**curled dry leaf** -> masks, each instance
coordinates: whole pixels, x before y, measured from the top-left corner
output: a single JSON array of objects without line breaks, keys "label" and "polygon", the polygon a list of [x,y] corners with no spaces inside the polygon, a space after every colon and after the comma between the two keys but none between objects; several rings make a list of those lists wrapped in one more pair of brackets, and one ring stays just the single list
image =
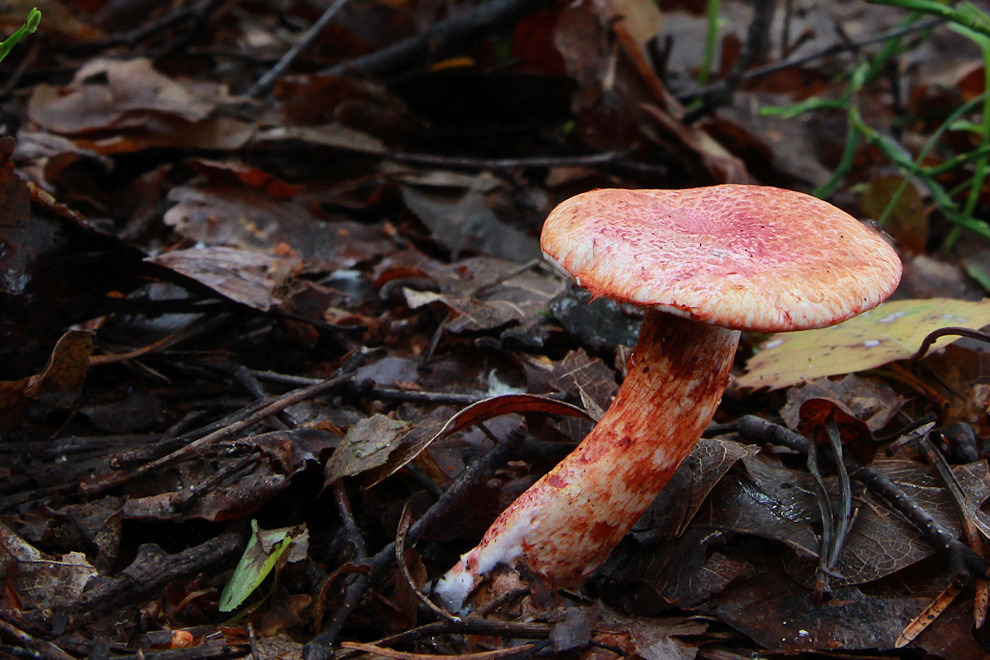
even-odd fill
[{"label": "curled dry leaf", "polygon": [[536,413],[588,418],[587,413],[579,407],[549,398],[527,394],[507,394],[486,399],[466,407],[454,415],[434,435],[421,437],[415,442],[390,455],[388,461],[371,476],[370,485],[375,485],[396,472],[415,458],[431,444],[439,439],[464,430],[479,423],[502,415]]},{"label": "curled dry leaf", "polygon": [[64,408],[72,407],[78,398],[89,367],[89,359],[93,349],[93,341],[90,333],[79,331],[69,331],[59,339],[42,373],[15,381],[0,381],[0,430],[11,429],[19,423],[31,402],[38,402],[48,405]]}]

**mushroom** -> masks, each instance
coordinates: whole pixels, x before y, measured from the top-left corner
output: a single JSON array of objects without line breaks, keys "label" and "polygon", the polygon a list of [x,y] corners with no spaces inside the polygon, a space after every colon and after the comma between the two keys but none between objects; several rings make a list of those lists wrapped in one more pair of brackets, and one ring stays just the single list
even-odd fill
[{"label": "mushroom", "polygon": [[497,565],[525,566],[562,587],[577,587],[584,583],[641,516],[690,453],[713,416],[729,379],[740,331],[779,332],[831,326],[876,306],[895,290],[902,267],[896,252],[879,234],[832,205],[810,195],[771,187],[730,184],[683,190],[602,189],[580,194],[556,206],[545,222],[540,243],[546,258],[593,294],[646,308],[638,343],[628,360],[628,372],[611,406],[575,450],[506,508],[472,549],[437,583],[434,593],[450,610],[465,611],[470,594]]}]

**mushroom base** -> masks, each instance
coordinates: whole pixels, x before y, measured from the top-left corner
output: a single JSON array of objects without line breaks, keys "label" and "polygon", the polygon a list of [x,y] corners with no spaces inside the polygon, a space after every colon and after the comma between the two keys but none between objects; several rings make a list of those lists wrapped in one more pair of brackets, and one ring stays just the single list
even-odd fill
[{"label": "mushroom base", "polygon": [[740,333],[653,310],[646,313],[638,344],[629,359],[627,376],[610,408],[577,448],[501,513],[477,546],[469,552],[439,581],[433,593],[452,611],[462,611],[470,594],[496,565],[518,566],[522,562],[560,587],[577,587],[589,577],[636,522],[692,450],[714,414],[726,386]]}]

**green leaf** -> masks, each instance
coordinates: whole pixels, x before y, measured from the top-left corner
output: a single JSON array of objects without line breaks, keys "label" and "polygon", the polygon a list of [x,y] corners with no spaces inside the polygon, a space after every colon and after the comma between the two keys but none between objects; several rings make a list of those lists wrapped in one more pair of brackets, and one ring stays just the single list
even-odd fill
[{"label": "green leaf", "polygon": [[259,529],[256,520],[251,520],[252,534],[243,554],[220,597],[219,608],[220,612],[230,612],[237,608],[250,596],[272,571],[280,569],[286,561],[298,560],[304,556],[308,545],[308,533],[304,525],[268,530]]},{"label": "green leaf", "polygon": [[[990,324],[990,299],[976,302],[941,298],[896,301],[885,303],[870,311],[834,327],[773,335],[761,344],[760,350],[747,361],[746,373],[736,381],[740,387],[777,389],[817,378],[849,373],[875,368],[892,361],[909,358],[915,353],[926,336],[935,330],[952,325],[976,329]],[[960,337],[950,336],[938,340],[933,350],[946,346]]]}]

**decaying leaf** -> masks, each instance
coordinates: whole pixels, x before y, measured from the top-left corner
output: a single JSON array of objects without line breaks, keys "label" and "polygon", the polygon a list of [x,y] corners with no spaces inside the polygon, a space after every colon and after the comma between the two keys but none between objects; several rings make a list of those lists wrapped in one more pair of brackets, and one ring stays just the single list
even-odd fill
[{"label": "decaying leaf", "polygon": [[96,59],[82,67],[67,87],[56,87],[45,84],[35,86],[28,107],[28,112],[32,121],[56,133],[75,134],[91,131],[140,126],[149,121],[150,115],[164,115],[190,122],[205,120],[213,109],[227,97],[223,86],[200,83],[180,83],[155,70],[150,60],[142,57],[128,60]]},{"label": "decaying leaf", "polygon": [[165,267],[192,279],[234,301],[266,312],[282,302],[281,293],[288,280],[301,266],[299,259],[269,255],[259,251],[251,251],[221,246],[169,251],[147,261]]},{"label": "decaying leaf", "polygon": [[838,401],[847,406],[853,415],[864,422],[872,432],[879,431],[890,422],[904,403],[903,397],[895,392],[891,386],[878,378],[863,378],[852,373],[838,380],[828,379],[819,379],[791,388],[787,392],[787,402],[780,412],[787,426],[792,429],[797,429],[800,421],[800,407],[806,401],[813,398],[828,398]]},{"label": "decaying leaf", "polygon": [[[746,373],[736,381],[743,388],[762,388],[777,389],[800,382],[833,375],[850,373],[878,367],[892,361],[909,358],[916,352],[927,335],[942,327],[957,326],[978,329],[990,323],[990,299],[976,302],[942,298],[903,300],[884,303],[872,310],[834,327],[774,335],[762,343],[757,353],[747,362]],[[957,335],[938,339],[935,350],[957,340]]]},{"label": "decaying leaf", "polygon": [[402,438],[413,426],[410,422],[396,420],[381,414],[375,414],[354,424],[349,430],[326,464],[324,471],[325,484],[329,485],[343,477],[354,476],[385,464],[393,450],[397,447]]},{"label": "decaying leaf", "polygon": [[3,554],[8,578],[8,588],[16,592],[22,603],[21,608],[27,610],[51,608],[61,603],[70,603],[81,594],[88,581],[98,573],[82,552],[71,552],[60,557],[47,556],[0,523],[0,550]]},{"label": "decaying leaf", "polygon": [[536,316],[545,310],[550,301],[565,287],[560,278],[537,269],[529,268],[520,270],[519,265],[506,260],[487,257],[473,257],[433,270],[431,276],[441,288],[441,292],[425,291],[404,288],[403,293],[409,306],[414,309],[433,303],[440,303],[456,314],[445,326],[452,332],[472,332],[497,328],[512,323],[519,323]]},{"label": "decaying leaf", "polygon": [[43,371],[39,374],[15,381],[0,381],[0,430],[8,429],[19,423],[29,404],[33,402],[64,408],[71,408],[78,399],[89,365],[89,359],[93,349],[93,339],[89,333],[80,331],[69,331],[59,339]]},{"label": "decaying leaf", "polygon": [[172,189],[168,198],[175,204],[165,213],[164,220],[181,234],[199,243],[211,246],[225,246],[271,254],[281,253],[300,258],[306,272],[325,272],[349,268],[360,261],[390,252],[395,246],[379,227],[350,221],[325,222],[310,213],[303,205],[292,199],[274,198],[248,185],[221,184],[214,186],[185,186]]},{"label": "decaying leaf", "polygon": [[402,176],[402,192],[405,203],[433,233],[437,241],[447,247],[456,258],[467,251],[477,252],[520,262],[538,258],[540,251],[536,238],[505,222],[495,211],[501,197],[505,195],[505,189],[495,177],[488,175],[467,176],[450,173],[437,172],[427,176]]}]

